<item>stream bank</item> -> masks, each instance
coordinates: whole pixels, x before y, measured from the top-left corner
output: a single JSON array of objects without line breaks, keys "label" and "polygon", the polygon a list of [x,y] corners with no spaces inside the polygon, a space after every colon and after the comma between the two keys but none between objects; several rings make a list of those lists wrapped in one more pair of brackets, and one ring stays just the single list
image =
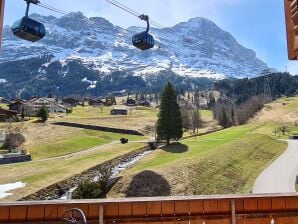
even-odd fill
[{"label": "stream bank", "polygon": [[[113,159],[98,165],[87,170],[79,174],[73,176],[62,181],[49,186],[21,199],[22,200],[30,201],[43,200],[50,200],[63,199],[67,197],[69,191],[71,192],[77,187],[78,183],[86,181],[91,181],[97,178],[99,174],[101,168],[107,166],[113,166],[113,178],[122,171],[127,168],[131,166],[140,159],[144,157],[146,155],[151,151],[151,147],[149,145],[138,149],[134,151]],[[143,154],[144,156],[139,156]]]}]

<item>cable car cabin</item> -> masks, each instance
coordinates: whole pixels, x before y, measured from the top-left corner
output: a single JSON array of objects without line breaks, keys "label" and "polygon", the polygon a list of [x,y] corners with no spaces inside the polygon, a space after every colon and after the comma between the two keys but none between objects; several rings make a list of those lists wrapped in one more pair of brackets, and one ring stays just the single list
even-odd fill
[{"label": "cable car cabin", "polygon": [[34,42],[39,40],[43,38],[45,35],[45,28],[43,24],[36,21],[25,16],[21,19],[15,22],[12,27],[12,31],[14,34],[16,36],[22,39]]},{"label": "cable car cabin", "polygon": [[133,46],[134,46],[142,50],[146,50],[154,47],[154,39],[152,35],[151,35],[147,32],[141,32],[143,33],[135,34],[132,39]]}]

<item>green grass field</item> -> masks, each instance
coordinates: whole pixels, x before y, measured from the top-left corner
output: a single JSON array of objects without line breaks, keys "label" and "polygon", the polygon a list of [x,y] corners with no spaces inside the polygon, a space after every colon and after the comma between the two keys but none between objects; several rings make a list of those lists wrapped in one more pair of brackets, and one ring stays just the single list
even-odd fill
[{"label": "green grass field", "polygon": [[[87,106],[83,107],[79,106],[74,108],[72,113],[68,115],[63,115],[59,117],[53,118],[52,120],[56,121],[75,122],[85,124],[89,124],[110,127],[126,129],[135,130],[139,131],[147,135],[150,131],[155,125],[156,120],[156,116],[159,110],[154,108],[140,107],[140,106],[128,108],[128,115],[111,115],[111,111],[114,107],[119,108],[126,107],[122,105],[115,105],[117,106],[105,107],[101,108],[97,107]],[[153,133],[149,133],[152,135]]]},{"label": "green grass field", "polygon": [[92,151],[79,155],[75,155],[63,158],[54,158],[50,160],[36,161],[25,163],[4,165],[0,166],[0,184],[11,183],[19,181],[26,183],[26,187],[14,190],[13,195],[1,200],[0,201],[5,201],[18,200],[23,197],[32,194],[38,190],[65,179],[104,162],[141,148],[145,146],[145,144],[139,143],[130,143],[123,145],[119,143],[119,144],[107,146],[94,151]]},{"label": "green grass field", "polygon": [[[288,138],[288,136],[283,136],[275,135],[274,130],[281,125],[286,124],[290,126],[292,133],[298,129],[295,123],[297,119],[298,109],[298,97],[281,99],[267,106],[253,119],[248,124],[227,129],[203,136],[187,139],[180,142],[163,148],[156,151],[140,161],[139,163],[129,170],[123,172],[123,178],[113,188],[108,197],[119,197],[132,196],[128,188],[132,188],[133,184],[150,179],[150,175],[145,178],[138,180],[139,175],[148,171],[156,174],[151,178],[156,178],[156,175],[163,178],[162,182],[167,182],[171,189],[171,195],[213,194],[240,193],[249,193],[256,178],[263,170],[267,166],[281,154],[287,147],[286,143],[277,139],[282,138]],[[146,193],[146,189],[150,193],[150,180],[143,185]]]},{"label": "green grass field", "polygon": [[255,179],[261,171],[286,149],[287,144],[265,135],[257,134],[249,134],[253,125],[247,125],[221,131],[204,136],[189,139],[165,147],[154,152],[131,169],[123,174],[124,178],[114,187],[109,196],[112,197],[122,197],[126,196],[126,191],[125,186],[128,186],[137,174],[149,170],[163,176],[172,187],[171,192],[172,195],[212,194],[231,193],[248,193],[252,188]]},{"label": "green grass field", "polygon": [[[221,193],[248,193],[251,189],[254,181],[261,171],[286,149],[286,143],[278,140],[282,136],[275,136],[274,129],[285,123],[290,126],[291,132],[297,132],[296,122],[298,111],[298,97],[286,99],[282,99],[268,106],[246,125],[234,127],[203,136],[190,138],[155,151],[140,161],[132,168],[123,172],[123,177],[113,188],[108,197],[125,197],[127,193],[127,188],[132,185],[133,179],[136,184],[150,186],[150,182],[155,176],[142,179],[137,178],[139,174],[148,171],[154,173],[170,186],[170,195],[210,194]],[[30,121],[27,125],[27,132],[30,137],[28,141],[28,148],[32,155],[34,162],[0,166],[0,184],[24,181],[27,187],[15,190],[13,195],[3,200],[17,200],[38,190],[72,176],[99,164],[143,147],[145,144],[131,141],[147,140],[147,137],[132,136],[51,125],[50,123],[41,126]],[[113,116],[109,114],[110,108],[105,108],[101,115],[100,109],[87,106],[75,108],[71,115],[51,118],[50,120],[62,120],[139,130],[145,130],[147,125],[155,125],[157,110],[152,108],[136,107],[128,116]],[[117,141],[122,137],[127,137],[130,142],[126,145],[116,144],[104,146],[105,144]],[[212,111],[201,111],[201,115],[204,120],[213,122]],[[61,158],[53,158],[61,155],[66,155]],[[92,150],[85,150],[94,147]],[[83,153],[71,154],[75,152]]]},{"label": "green grass field", "polygon": [[82,130],[73,136],[57,141],[48,143],[48,144],[37,145],[30,148],[30,153],[33,160],[49,158],[64,155],[80,151],[97,146],[100,146],[109,143],[113,141],[119,141],[120,138],[124,137],[129,139],[129,141],[136,141],[147,140],[147,137],[121,134],[104,132],[98,131],[86,130]]},{"label": "green grass field", "polygon": [[136,107],[127,107],[128,111],[128,115],[126,116],[119,116],[111,115],[111,111],[114,107],[117,108],[126,108],[125,106],[119,105],[121,106],[116,105],[115,106],[107,107],[100,108],[100,107],[87,106],[83,107],[79,106],[78,107],[74,107],[72,113],[67,116],[68,119],[77,119],[81,120],[86,119],[109,118],[122,117],[136,117],[140,116],[145,115],[148,117],[153,117],[155,118],[158,111],[158,110],[154,109],[154,108],[138,106]]},{"label": "green grass field", "polygon": [[213,112],[210,110],[200,110],[201,118],[206,121],[212,121],[213,119]]}]

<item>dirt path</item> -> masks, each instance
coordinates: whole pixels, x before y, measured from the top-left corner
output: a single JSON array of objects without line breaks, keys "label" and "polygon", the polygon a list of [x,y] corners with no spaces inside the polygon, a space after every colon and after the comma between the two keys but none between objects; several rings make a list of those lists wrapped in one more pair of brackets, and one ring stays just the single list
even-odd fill
[{"label": "dirt path", "polygon": [[288,140],[288,149],[276,160],[261,173],[255,181],[253,189],[253,193],[285,193],[296,192],[295,186],[296,182],[296,177],[298,174],[298,140]]},{"label": "dirt path", "polygon": [[[106,144],[98,146],[97,146],[80,151],[64,155],[55,157],[48,158],[39,160],[34,160],[29,162],[36,162],[47,161],[61,159],[70,158],[70,157],[83,155],[88,153],[96,151],[101,150],[107,147],[108,146],[119,144],[119,145],[122,144],[118,141],[113,141],[113,142]],[[150,141],[129,141],[129,143],[147,143]]]}]

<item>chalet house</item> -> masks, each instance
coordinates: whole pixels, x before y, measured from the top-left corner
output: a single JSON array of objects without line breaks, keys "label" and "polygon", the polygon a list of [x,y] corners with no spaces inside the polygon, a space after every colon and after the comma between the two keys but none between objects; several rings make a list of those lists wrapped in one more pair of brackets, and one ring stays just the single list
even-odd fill
[{"label": "chalet house", "polygon": [[136,101],[133,99],[127,99],[126,105],[129,106],[136,106]]},{"label": "chalet house", "polygon": [[26,103],[25,110],[27,115],[36,115],[39,110],[43,107],[47,108],[50,114],[51,113],[65,113],[67,112],[67,108],[63,106],[58,104],[56,100],[53,98],[35,98],[31,100],[28,100]]},{"label": "chalet house", "polygon": [[107,97],[105,103],[104,102],[105,106],[109,106],[116,105],[116,101],[115,97]]},{"label": "chalet house", "polygon": [[68,110],[65,106],[55,103],[57,104],[53,104],[49,109],[49,112],[52,113],[67,113],[67,109]]},{"label": "chalet house", "polygon": [[127,115],[128,113],[127,109],[115,109],[111,110],[111,115]]},{"label": "chalet house", "polygon": [[104,102],[102,100],[98,99],[89,99],[88,102],[89,105],[92,106],[103,106],[104,104]]},{"label": "chalet house", "polygon": [[17,113],[21,113],[23,109],[25,106],[25,102],[19,99],[17,99],[17,100],[13,102],[10,104],[9,105],[9,110],[12,111],[16,111]]},{"label": "chalet house", "polygon": [[148,107],[150,107],[150,102],[146,101],[142,101],[138,104],[141,106]]},{"label": "chalet house", "polygon": [[63,105],[71,107],[75,107],[79,105],[80,101],[78,99],[69,97],[70,98],[65,98],[62,100],[63,104]]},{"label": "chalet house", "polygon": [[17,116],[18,113],[15,111],[7,110],[0,107],[0,121],[15,120]]}]

